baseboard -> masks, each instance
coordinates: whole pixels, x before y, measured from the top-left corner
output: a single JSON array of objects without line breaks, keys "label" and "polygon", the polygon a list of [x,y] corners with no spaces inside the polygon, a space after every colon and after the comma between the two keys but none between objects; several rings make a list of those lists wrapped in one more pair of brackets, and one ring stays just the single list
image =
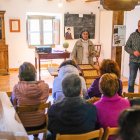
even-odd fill
[{"label": "baseboard", "polygon": [[20,69],[18,68],[9,68],[9,69],[10,72],[14,71],[18,71]]}]

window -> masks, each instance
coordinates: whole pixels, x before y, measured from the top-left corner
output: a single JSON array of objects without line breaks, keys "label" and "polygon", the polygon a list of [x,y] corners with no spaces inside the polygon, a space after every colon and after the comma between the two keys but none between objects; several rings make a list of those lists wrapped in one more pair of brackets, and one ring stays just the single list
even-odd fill
[{"label": "window", "polygon": [[55,18],[56,17],[48,16],[40,16],[36,15],[38,16],[28,16],[27,19],[27,28],[28,44],[31,46],[42,46],[56,44],[60,44],[60,20]]}]

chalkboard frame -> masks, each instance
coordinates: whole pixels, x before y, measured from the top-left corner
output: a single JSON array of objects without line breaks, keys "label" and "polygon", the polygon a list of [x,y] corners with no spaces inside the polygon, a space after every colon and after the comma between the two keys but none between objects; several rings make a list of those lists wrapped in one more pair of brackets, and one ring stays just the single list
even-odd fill
[{"label": "chalkboard frame", "polygon": [[80,34],[83,29],[87,29],[90,33],[90,38],[93,39],[95,38],[95,14],[91,13],[93,14],[71,14],[67,13],[65,14],[64,15],[64,33],[66,32],[65,29],[66,26],[71,27],[73,27],[74,31],[74,39],[78,39],[80,36]]}]

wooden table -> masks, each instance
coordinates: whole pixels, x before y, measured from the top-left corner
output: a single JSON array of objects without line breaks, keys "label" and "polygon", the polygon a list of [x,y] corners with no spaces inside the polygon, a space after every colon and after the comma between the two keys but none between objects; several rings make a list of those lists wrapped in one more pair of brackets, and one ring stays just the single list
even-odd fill
[{"label": "wooden table", "polygon": [[60,68],[56,67],[48,67],[48,71],[50,74],[50,75],[55,77],[58,76],[58,69]]},{"label": "wooden table", "polygon": [[28,136],[18,116],[14,108],[11,103],[9,98],[5,92],[0,92],[0,139],[9,140],[29,140],[28,137]]},{"label": "wooden table", "polygon": [[65,59],[70,57],[70,53],[68,52],[55,52],[51,53],[35,53],[35,66],[37,70],[37,60],[38,58],[38,62],[39,74],[39,79],[41,79],[40,73],[41,69],[40,71],[40,66],[41,60],[46,59],[62,59],[67,60]]}]

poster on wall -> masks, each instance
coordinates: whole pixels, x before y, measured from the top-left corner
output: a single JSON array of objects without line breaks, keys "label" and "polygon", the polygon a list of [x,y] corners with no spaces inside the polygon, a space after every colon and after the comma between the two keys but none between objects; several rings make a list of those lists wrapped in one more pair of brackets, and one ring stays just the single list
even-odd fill
[{"label": "poster on wall", "polygon": [[125,44],[126,30],[126,26],[124,25],[114,25],[113,39],[113,46],[124,46]]}]

